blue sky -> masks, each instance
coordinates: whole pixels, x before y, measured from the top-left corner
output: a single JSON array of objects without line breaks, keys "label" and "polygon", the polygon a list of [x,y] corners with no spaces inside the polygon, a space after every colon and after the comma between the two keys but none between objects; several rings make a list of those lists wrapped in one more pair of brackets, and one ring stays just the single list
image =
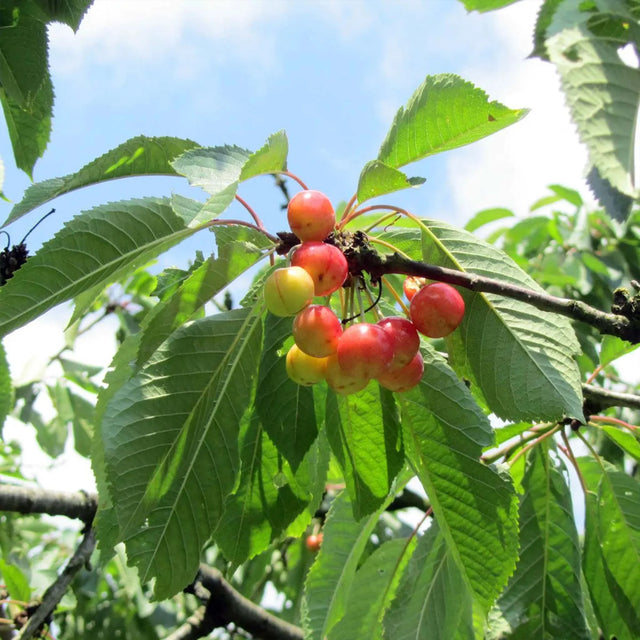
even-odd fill
[{"label": "blue sky", "polygon": [[[405,103],[427,75],[451,71],[474,83],[511,108],[531,108],[525,120],[481,142],[428,159],[407,168],[409,174],[427,177],[424,187],[393,196],[392,201],[418,214],[462,224],[481,208],[505,205],[524,217],[533,201],[546,193],[546,184],[561,183],[584,191],[582,177],[586,156],[571,125],[552,65],[528,58],[539,0],[523,0],[506,9],[488,14],[468,14],[457,0],[96,0],[76,34],[61,24],[50,29],[50,60],[56,95],[54,126],[50,146],[34,171],[36,181],[70,173],[130,137],[140,134],[188,137],[203,145],[235,144],[257,150],[271,133],[285,128],[290,144],[289,168],[314,188],[325,191],[335,203],[351,197],[363,164],[376,156],[397,108]],[[145,195],[170,195],[172,191],[190,192],[181,179],[148,178],[116,181],[64,196],[53,203],[57,210],[28,240],[32,251],[78,212],[104,202]],[[15,375],[28,379],[59,348],[69,308],[65,306],[7,337],[4,342]],[[271,231],[286,229],[281,197],[267,177],[242,186],[241,195],[253,204]],[[79,358],[106,365],[115,347],[112,325],[80,342]],[[5,127],[0,126],[0,154],[6,166],[4,192],[14,201],[20,200],[29,178],[15,169]],[[47,210],[46,206],[8,227],[14,242]],[[191,254],[181,248],[162,260],[160,264],[185,264]],[[58,483],[48,475],[48,485],[71,489],[63,472]],[[210,234],[193,241],[204,249],[213,245]],[[11,207],[0,202],[2,220]],[[86,468],[86,486],[90,489],[91,475]]]}]

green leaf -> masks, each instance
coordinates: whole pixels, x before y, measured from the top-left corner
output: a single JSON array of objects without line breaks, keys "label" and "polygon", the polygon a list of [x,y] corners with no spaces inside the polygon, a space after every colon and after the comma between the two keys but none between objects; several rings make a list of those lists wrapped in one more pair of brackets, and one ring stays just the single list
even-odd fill
[{"label": "green leaf", "polygon": [[514,216],[514,214],[511,210],[504,208],[489,208],[481,211],[474,215],[467,223],[464,228],[467,231],[472,232],[485,225],[501,219]]},{"label": "green leaf", "polygon": [[[579,368],[571,356],[581,351],[570,323],[559,315],[541,311],[530,305],[507,297],[483,293],[474,293],[460,289],[466,304],[465,316],[458,330],[448,339],[454,349],[453,366],[457,368],[456,357],[466,359],[492,411],[501,418],[516,421],[561,419],[564,415],[582,419],[582,394]],[[544,291],[503,252],[468,233],[438,221],[424,220],[422,260],[499,280],[540,292]]]},{"label": "green leaf", "polygon": [[527,640],[531,638],[562,638],[566,640],[588,640],[592,637],[586,625],[584,601],[581,585],[581,559],[579,542],[572,507],[571,494],[564,478],[567,472],[560,459],[549,455],[549,447],[543,443],[530,453],[522,485],[525,491],[520,503],[520,556],[515,572],[497,603],[510,628],[509,638]]},{"label": "green leaf", "polygon": [[639,345],[630,343],[615,336],[605,335],[602,341],[600,352],[600,365],[603,367],[607,366],[615,360],[637,349]]},{"label": "green leaf", "polygon": [[205,261],[184,279],[171,296],[156,304],[143,321],[141,327],[142,332],[137,360],[138,367],[142,365],[162,342],[176,329],[195,316],[204,304],[254,264],[262,255],[261,250],[266,243],[263,235],[249,228],[238,226],[220,226],[215,231],[218,247],[218,258],[211,257]]},{"label": "green leaf", "polygon": [[[60,303],[90,290],[103,287],[142,265],[196,231],[187,227],[182,219],[178,218],[170,207],[167,199],[146,198],[102,205],[75,217],[34,255],[26,263],[0,290],[0,336],[10,332]],[[85,306],[90,304],[92,300],[87,300]]]},{"label": "green leaf", "polygon": [[291,318],[278,318],[269,313],[266,317],[264,347],[259,372],[255,403],[256,410],[268,435],[275,444],[278,450],[295,471],[316,438],[318,433],[312,388],[298,385],[290,379],[286,371],[285,358],[278,353],[286,339],[290,337],[292,325]]},{"label": "green leaf", "polygon": [[323,544],[306,580],[302,612],[302,620],[306,640],[324,640],[332,629],[345,615],[348,594],[353,583],[360,558],[371,534],[384,507],[370,515],[359,520],[353,519],[353,509],[346,492],[342,492],[334,501],[328,513],[324,528]]},{"label": "green leaf", "polygon": [[432,349],[428,348],[425,352],[425,371],[421,383],[411,391],[397,396],[401,411],[405,451],[427,494],[449,550],[481,607],[487,611],[513,572],[517,555],[517,501],[510,480],[479,461],[482,448],[492,442],[491,429],[487,419],[473,399],[467,387]]},{"label": "green leaf", "polygon": [[390,166],[379,160],[374,160],[367,163],[360,174],[357,192],[357,198],[360,203],[372,198],[423,184],[426,180],[422,178],[409,178],[402,172]]},{"label": "green leaf", "polygon": [[10,371],[9,368],[4,347],[0,341],[0,434],[5,420],[13,406],[13,399],[14,397]]},{"label": "green leaf", "polygon": [[137,567],[143,583],[155,576],[155,596],[159,599],[168,598],[189,583],[197,571],[201,549],[217,525],[226,499],[234,487],[239,469],[238,435],[243,415],[249,404],[261,346],[261,319],[254,309],[239,309],[198,320],[175,331],[153,355],[142,370],[122,385],[110,401],[104,414],[102,433],[109,491],[118,519],[121,539],[126,543],[129,561]]},{"label": "green leaf", "polygon": [[428,76],[412,97],[405,108],[401,107],[395,117],[391,128],[380,150],[378,159],[391,167],[399,167],[434,154],[469,144],[516,122],[526,115],[526,110],[512,110],[495,101],[489,102],[486,93],[472,84],[452,74],[442,74],[434,76]]},{"label": "green leaf", "polygon": [[76,32],[81,21],[89,7],[93,4],[93,0],[65,0],[61,2],[49,0],[36,0],[42,9],[48,16],[49,20],[59,22],[66,24]]},{"label": "green leaf", "polygon": [[385,637],[389,640],[430,640],[434,638],[457,640],[473,640],[472,605],[472,596],[454,557],[436,523],[434,523],[420,539],[403,576],[395,598],[384,620]]},{"label": "green leaf", "polygon": [[54,96],[51,80],[48,73],[31,100],[30,109],[24,109],[0,88],[0,98],[13,150],[16,166],[25,172],[31,179],[33,168],[38,158],[42,156],[47,146],[50,137],[52,113]]},{"label": "green leaf", "polygon": [[604,425],[601,428],[612,441],[621,448],[638,462],[640,462],[640,440],[633,434],[616,427]]},{"label": "green leaf", "polygon": [[545,48],[551,62],[556,66],[571,113],[582,141],[586,144],[590,160],[600,180],[609,184],[614,190],[631,198],[638,198],[638,192],[634,180],[634,142],[635,124],[640,98],[640,70],[624,63],[618,55],[618,49],[629,40],[638,45],[640,28],[622,2],[603,2],[588,9],[578,3],[560,3],[546,29]]},{"label": "green leaf", "polygon": [[59,178],[55,178],[34,184],[27,189],[21,202],[16,204],[4,224],[9,224],[35,208],[61,195],[83,187],[118,178],[142,175],[178,175],[169,162],[174,158],[187,150],[197,146],[195,142],[178,138],[137,136],[128,140],[117,147],[92,161],[74,173]]},{"label": "green leaf", "polygon": [[0,574],[3,583],[11,599],[25,602],[29,602],[31,598],[31,591],[27,577],[24,574],[18,567],[5,561],[4,559],[0,558]]},{"label": "green leaf", "polygon": [[286,170],[287,165],[288,145],[288,140],[285,131],[280,131],[271,135],[263,147],[250,155],[242,168],[239,179],[241,182],[261,174],[270,173],[274,173]]},{"label": "green leaf", "polygon": [[517,0],[461,0],[468,12],[470,12],[475,10],[481,13],[490,11],[504,7],[519,1]]},{"label": "green leaf", "polygon": [[354,516],[360,518],[374,511],[387,498],[393,481],[403,465],[404,459],[402,448],[399,422],[393,394],[372,382],[363,391],[346,396],[336,394],[332,391],[328,391],[326,406],[326,429],[331,448],[344,473],[347,489],[353,502]]},{"label": "green leaf", "polygon": [[369,556],[358,570],[349,591],[345,614],[329,635],[329,640],[382,640],[382,622],[384,615],[395,595],[398,584],[415,547],[415,537],[410,540],[399,538],[385,542]]},{"label": "green leaf", "polygon": [[181,175],[185,176],[192,185],[201,187],[208,193],[213,195],[225,190],[240,181],[243,168],[251,156],[251,152],[240,147],[226,145],[214,147],[197,148],[186,151],[171,162],[172,167]]}]

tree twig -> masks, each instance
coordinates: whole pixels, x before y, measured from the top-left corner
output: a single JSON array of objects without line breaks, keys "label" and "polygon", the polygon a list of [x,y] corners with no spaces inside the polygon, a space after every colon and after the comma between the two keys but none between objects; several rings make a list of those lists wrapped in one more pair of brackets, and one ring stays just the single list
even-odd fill
[{"label": "tree twig", "polygon": [[593,404],[597,405],[602,409],[616,406],[625,407],[633,409],[640,409],[640,396],[626,393],[617,392],[584,383],[582,386],[584,396]]},{"label": "tree twig", "polygon": [[94,529],[90,528],[84,536],[80,544],[60,575],[50,586],[46,591],[39,606],[29,618],[27,623],[20,631],[16,640],[27,640],[35,635],[52,613],[65,594],[75,576],[88,562],[96,544]]}]

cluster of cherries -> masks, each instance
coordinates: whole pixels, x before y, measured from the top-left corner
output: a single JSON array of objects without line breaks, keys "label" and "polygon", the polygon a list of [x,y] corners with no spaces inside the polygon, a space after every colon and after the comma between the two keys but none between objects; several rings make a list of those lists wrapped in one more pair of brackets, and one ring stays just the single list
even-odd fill
[{"label": "cluster of cherries", "polygon": [[348,262],[339,247],[324,241],[335,228],[336,222],[335,212],[329,199],[319,191],[305,190],[298,193],[289,202],[287,216],[291,230],[302,242],[294,248],[289,267],[276,269],[265,281],[264,296],[268,310],[279,316],[294,316],[292,333],[295,342],[286,355],[286,369],[289,377],[298,384],[308,386],[324,380],[337,392],[346,395],[363,390],[372,378],[391,391],[402,392],[413,388],[421,380],[424,369],[419,333],[432,338],[445,337],[458,326],[464,314],[464,302],[458,291],[449,285],[438,282],[429,284],[422,278],[406,278],[403,291],[410,301],[410,319],[398,316],[383,318],[376,323],[356,322],[344,328],[343,322],[329,306],[313,303],[313,298],[327,296],[341,288],[349,276]]}]

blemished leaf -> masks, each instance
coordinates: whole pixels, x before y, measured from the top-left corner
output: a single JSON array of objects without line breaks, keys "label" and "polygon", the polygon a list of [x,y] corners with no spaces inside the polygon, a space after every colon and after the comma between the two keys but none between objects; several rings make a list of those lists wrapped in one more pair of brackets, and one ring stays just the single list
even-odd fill
[{"label": "blemished leaf", "polygon": [[155,596],[159,599],[170,597],[192,581],[198,567],[201,549],[216,527],[223,510],[224,502],[235,486],[239,468],[238,434],[243,416],[249,405],[261,347],[261,318],[255,309],[240,309],[207,317],[184,326],[173,333],[136,375],[123,384],[111,399],[104,413],[101,434],[110,496],[116,511],[120,532],[119,538],[125,542],[130,563],[136,566],[143,582],[155,577]]},{"label": "blemished leaf", "polygon": [[391,128],[380,150],[378,159],[387,165],[396,168],[437,153],[449,150],[469,144],[513,124],[526,115],[526,110],[512,110],[496,101],[490,102],[485,92],[454,74],[441,74],[427,77],[408,102],[406,107],[401,107],[395,117]]},{"label": "blemished leaf", "polygon": [[11,143],[16,166],[22,170],[31,178],[35,163],[43,155],[49,141],[50,136],[54,95],[51,80],[48,73],[31,100],[29,108],[23,108],[10,97],[0,90],[0,98]]},{"label": "blemished leaf", "polygon": [[274,173],[285,170],[287,166],[288,146],[288,140],[285,131],[280,131],[271,135],[263,147],[250,155],[242,168],[239,179],[241,182],[261,174],[270,173]]},{"label": "blemished leaf", "polygon": [[385,542],[369,556],[358,570],[348,595],[345,615],[329,634],[329,640],[381,640],[383,631],[382,622],[385,613],[394,597],[401,577],[414,550],[416,542],[415,537],[410,540],[399,538]]},{"label": "blemished leaf", "polygon": [[513,4],[519,0],[461,0],[468,12],[474,11],[485,12],[494,10]]},{"label": "blemished leaf", "polygon": [[15,205],[4,224],[9,224],[35,208],[61,195],[83,187],[118,178],[145,175],[164,175],[177,176],[176,172],[170,165],[171,160],[187,150],[198,146],[195,142],[179,138],[136,136],[92,161],[74,173],[61,177],[47,180],[31,185],[25,192],[23,199]]},{"label": "blemished leaf", "polygon": [[585,528],[586,534],[584,557],[584,571],[597,618],[607,637],[635,638],[640,627],[640,528],[640,485],[636,479],[608,465],[603,469],[592,458],[581,458],[578,463],[587,486],[586,505],[587,512]]},{"label": "blemished leaf", "polygon": [[560,3],[546,27],[544,46],[547,55],[558,71],[571,113],[582,141],[586,144],[593,169],[590,180],[597,197],[603,196],[609,212],[619,219],[627,218],[626,207],[612,206],[611,196],[616,192],[627,201],[638,197],[637,186],[634,182],[634,140],[635,124],[640,98],[640,70],[624,63],[618,54],[618,49],[628,42],[637,42],[640,28],[623,3],[605,3],[588,8],[578,3]]},{"label": "blemished leaf", "polygon": [[[267,433],[281,454],[295,471],[317,436],[318,428],[315,413],[313,393],[311,388],[298,385],[289,378],[285,365],[285,356],[278,353],[286,339],[290,337],[292,324],[291,317],[279,318],[269,313],[266,317],[264,347],[260,365],[255,402],[255,408]],[[276,397],[279,402],[273,402]]]},{"label": "blemished leaf", "polygon": [[137,360],[138,367],[143,364],[169,334],[190,319],[202,308],[204,304],[254,264],[262,256],[261,249],[265,246],[265,239],[263,235],[249,228],[240,226],[220,227],[214,230],[218,245],[218,257],[210,257],[199,266],[180,284],[172,295],[156,305],[143,320],[141,327],[142,332]]},{"label": "blemished leaf", "polygon": [[392,393],[372,382],[363,391],[346,396],[339,395],[331,391],[327,392],[326,413],[326,430],[331,448],[344,473],[347,490],[351,497],[356,519],[375,511],[388,495],[393,481],[402,467],[404,460],[398,415]]},{"label": "blemished leaf", "polygon": [[0,577],[5,588],[8,593],[10,598],[18,601],[29,602],[31,597],[31,589],[27,578],[21,570],[16,566],[5,561],[4,559],[0,558]]},{"label": "blemished leaf", "polygon": [[10,372],[3,344],[0,341],[0,432],[7,416],[13,405],[13,389]]},{"label": "blemished leaf", "polygon": [[[458,289],[465,300],[465,314],[459,329],[451,335],[450,341],[462,344],[452,359],[456,368],[456,356],[464,357],[471,367],[475,379],[493,412],[503,419],[518,421],[535,420],[556,420],[566,416],[582,419],[582,392],[579,368],[572,357],[580,352],[578,341],[568,320],[556,314],[541,311],[530,305],[507,297]],[[503,252],[468,233],[438,221],[424,220],[422,257],[424,261],[500,280],[543,293],[540,286],[522,270]]]},{"label": "blemished leaf", "polygon": [[520,556],[515,571],[497,604],[510,627],[510,638],[524,640],[547,637],[568,640],[588,640],[592,637],[586,624],[584,601],[581,585],[581,559],[579,541],[572,510],[571,494],[564,477],[567,471],[559,459],[549,455],[549,447],[543,443],[529,453],[523,484],[524,492],[520,505]]},{"label": "blemished leaf", "polygon": [[511,210],[504,208],[491,208],[480,211],[471,218],[464,227],[467,231],[472,232],[485,225],[508,217],[512,217],[515,215]]},{"label": "blemished leaf", "polygon": [[360,558],[379,517],[384,507],[370,515],[359,520],[353,519],[353,509],[347,494],[343,490],[333,502],[329,510],[324,527],[323,543],[316,559],[309,572],[305,585],[302,613],[302,622],[307,640],[324,640],[333,628],[345,615],[348,594],[353,583]]},{"label": "blemished leaf", "polygon": [[417,177],[411,178],[407,177],[404,173],[390,166],[379,160],[374,160],[367,163],[360,174],[357,191],[357,198],[360,203],[372,198],[405,189],[418,186],[427,180]]},{"label": "blemished leaf", "polygon": [[[103,287],[142,265],[196,231],[188,227],[172,210],[167,199],[146,198],[102,205],[75,217],[20,268],[0,290],[0,336],[10,332],[62,302],[78,296],[86,291]],[[91,304],[91,300],[85,300],[85,307]]]},{"label": "blemished leaf", "polygon": [[402,421],[404,446],[409,460],[425,490],[447,545],[480,606],[487,611],[512,574],[517,559],[517,499],[510,480],[479,460],[483,447],[492,443],[491,429],[486,417],[473,399],[467,387],[432,348],[424,346],[425,370],[421,383],[411,391],[398,395]]},{"label": "blemished leaf", "polygon": [[602,341],[600,352],[600,365],[604,367],[608,365],[617,359],[637,349],[639,345],[631,343],[615,336],[605,335]]},{"label": "blemished leaf", "polygon": [[416,548],[403,575],[394,600],[384,619],[385,640],[430,640],[434,638],[457,640],[473,640],[472,603],[472,596],[460,570],[437,524],[435,522],[419,540]]}]

